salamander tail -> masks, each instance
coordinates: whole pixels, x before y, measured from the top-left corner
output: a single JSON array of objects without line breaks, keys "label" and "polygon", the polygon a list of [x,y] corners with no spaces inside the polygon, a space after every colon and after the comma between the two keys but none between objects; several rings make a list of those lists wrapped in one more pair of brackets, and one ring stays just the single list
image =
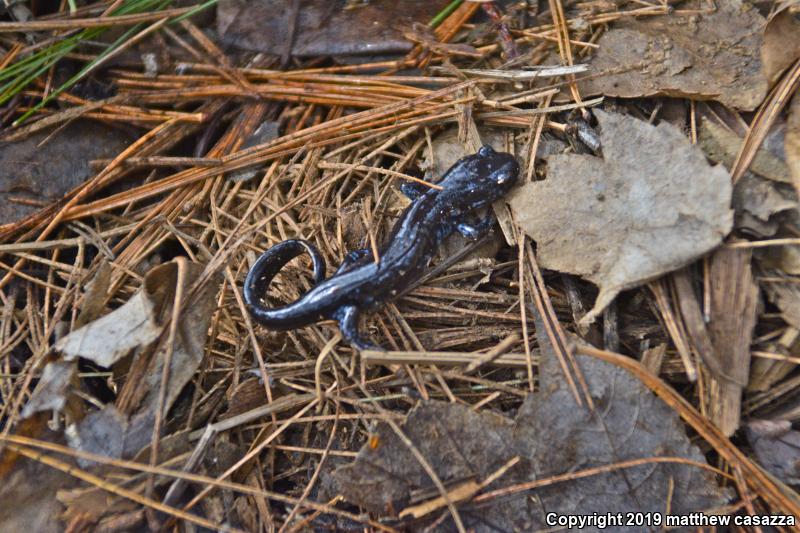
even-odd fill
[{"label": "salamander tail", "polygon": [[296,327],[297,318],[291,316],[290,305],[276,308],[267,308],[261,302],[260,297],[265,295],[271,281],[288,262],[304,253],[308,253],[312,260],[314,283],[318,284],[325,279],[325,262],[318,250],[309,242],[299,239],[290,239],[282,242],[266,250],[257,260],[249,271],[245,280],[243,292],[244,299],[253,317],[266,326],[275,328]]}]

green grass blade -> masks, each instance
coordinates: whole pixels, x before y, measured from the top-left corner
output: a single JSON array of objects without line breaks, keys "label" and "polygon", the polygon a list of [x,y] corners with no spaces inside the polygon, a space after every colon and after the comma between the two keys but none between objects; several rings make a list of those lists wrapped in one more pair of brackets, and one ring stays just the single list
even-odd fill
[{"label": "green grass blade", "polygon": [[438,26],[443,21],[463,3],[463,0],[454,0],[449,4],[432,19],[428,24],[429,27],[434,28]]},{"label": "green grass blade", "polygon": [[[79,33],[63,40],[18,61],[12,65],[0,71],[0,81],[11,80],[0,86],[0,104],[7,102],[79,45],[85,40],[96,38],[107,30],[107,28],[86,28]],[[13,123],[16,125],[21,123],[59,95],[73,86],[82,79],[110,54],[118,49],[143,28],[143,23],[128,30],[92,61],[85,65],[82,69]],[[114,16],[148,12],[156,12],[171,5],[171,0],[130,0],[121,5],[110,14]],[[169,23],[173,23],[189,17],[216,4],[219,0],[207,0]]]},{"label": "green grass blade", "polygon": [[64,83],[53,91],[46,97],[16,120],[13,124],[18,125],[62,93],[72,87],[92,70],[92,69],[109,55],[119,48],[133,35],[141,30],[145,24],[138,24],[129,29],[113,43],[99,54],[95,59],[87,64]]}]

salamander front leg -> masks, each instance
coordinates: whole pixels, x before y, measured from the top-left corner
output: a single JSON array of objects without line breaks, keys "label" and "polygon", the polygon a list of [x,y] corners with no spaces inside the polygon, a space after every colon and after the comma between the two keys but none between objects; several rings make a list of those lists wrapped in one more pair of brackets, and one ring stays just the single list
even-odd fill
[{"label": "salamander front leg", "polygon": [[334,317],[339,323],[339,328],[343,336],[352,346],[360,351],[371,349],[373,350],[382,348],[362,339],[360,335],[358,324],[359,318],[359,310],[357,306],[353,305],[343,307],[336,311]]},{"label": "salamander front leg", "polygon": [[495,220],[494,216],[490,215],[476,224],[461,223],[456,226],[457,231],[467,238],[474,240],[476,240],[491,229],[494,224]]},{"label": "salamander front leg", "polygon": [[430,190],[430,188],[420,183],[412,181],[404,181],[399,187],[401,192],[408,198],[413,201],[420,197],[426,192]]},{"label": "salamander front leg", "polygon": [[334,274],[337,275],[348,271],[364,262],[365,259],[371,255],[371,251],[365,248],[351,251],[346,254],[342,263]]}]

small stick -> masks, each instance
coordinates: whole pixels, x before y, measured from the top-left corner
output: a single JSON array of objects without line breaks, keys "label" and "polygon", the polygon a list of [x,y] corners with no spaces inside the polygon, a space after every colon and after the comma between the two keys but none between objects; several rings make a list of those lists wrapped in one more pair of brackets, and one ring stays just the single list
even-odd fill
[{"label": "small stick", "polygon": [[[400,364],[419,364],[441,366],[455,366],[476,363],[476,354],[469,352],[445,352],[423,351],[392,351],[366,350],[361,352],[362,361],[365,366],[374,365],[386,366]],[[480,365],[489,365],[497,367],[518,368],[525,368],[527,364],[526,354],[518,353],[508,353],[497,356],[492,360],[484,363],[480,360]]]},{"label": "small stick", "polygon": [[466,374],[471,374],[478,370],[479,368],[496,360],[508,349],[521,339],[518,333],[514,332],[508,336],[489,351],[479,357],[474,361],[468,365],[464,372]]}]

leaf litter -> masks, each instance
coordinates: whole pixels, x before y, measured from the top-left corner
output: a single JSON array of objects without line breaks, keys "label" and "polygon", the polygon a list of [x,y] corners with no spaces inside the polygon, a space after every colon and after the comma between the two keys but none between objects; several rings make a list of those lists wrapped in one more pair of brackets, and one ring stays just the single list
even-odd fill
[{"label": "leaf litter", "polygon": [[[495,498],[458,506],[466,528],[478,532],[547,529],[546,514],[602,514],[611,509],[623,513],[664,512],[664,502],[670,500],[672,514],[683,514],[716,508],[729,501],[727,491],[720,489],[710,472],[702,468],[706,459],[690,441],[677,414],[626,371],[590,357],[579,357],[579,363],[597,408],[593,411],[577,408],[553,353],[540,364],[540,391],[527,397],[513,419],[491,413],[477,413],[466,406],[434,401],[424,402],[412,409],[401,428],[408,440],[429,462],[446,487],[460,487],[468,480],[476,482],[470,498],[478,488],[498,494]],[[365,444],[354,463],[334,472],[343,495],[350,501],[381,515],[408,516],[412,506],[421,507],[420,500],[439,496],[428,474],[403,440],[388,425],[380,425],[371,437],[377,445]],[[514,491],[514,487],[537,481],[542,485],[531,493]],[[430,506],[428,521],[447,514],[445,506]],[[517,457],[523,459],[491,482],[492,475]],[[643,526],[618,524],[613,531],[641,531]],[[431,530],[452,531],[452,524],[446,519]],[[423,528],[423,522],[404,523],[406,527]],[[570,473],[564,480],[554,481],[563,473]],[[619,465],[640,459],[636,465]],[[600,468],[589,476],[580,475]]]},{"label": "leaf litter", "polygon": [[[164,361],[168,348],[155,341],[165,334],[169,319],[172,315],[181,270],[186,269],[182,290],[188,290],[204,270],[200,265],[182,262],[170,262],[155,267],[146,275],[141,289],[125,304],[108,314],[74,331],[56,343],[55,348],[63,353],[65,362],[81,357],[104,367],[111,367],[123,357],[130,356],[129,372],[138,379],[128,379],[126,394],[121,394],[116,406],[108,406],[87,416],[68,431],[71,444],[77,449],[93,452],[102,452],[111,457],[130,457],[150,441],[157,410],[161,404],[159,394],[164,387],[163,410],[167,411],[200,366],[204,352],[203,342],[215,305],[216,285],[212,283],[206,285],[180,314],[174,346],[171,350],[169,370],[164,374]],[[168,377],[168,383],[161,383],[164,375]]]}]

